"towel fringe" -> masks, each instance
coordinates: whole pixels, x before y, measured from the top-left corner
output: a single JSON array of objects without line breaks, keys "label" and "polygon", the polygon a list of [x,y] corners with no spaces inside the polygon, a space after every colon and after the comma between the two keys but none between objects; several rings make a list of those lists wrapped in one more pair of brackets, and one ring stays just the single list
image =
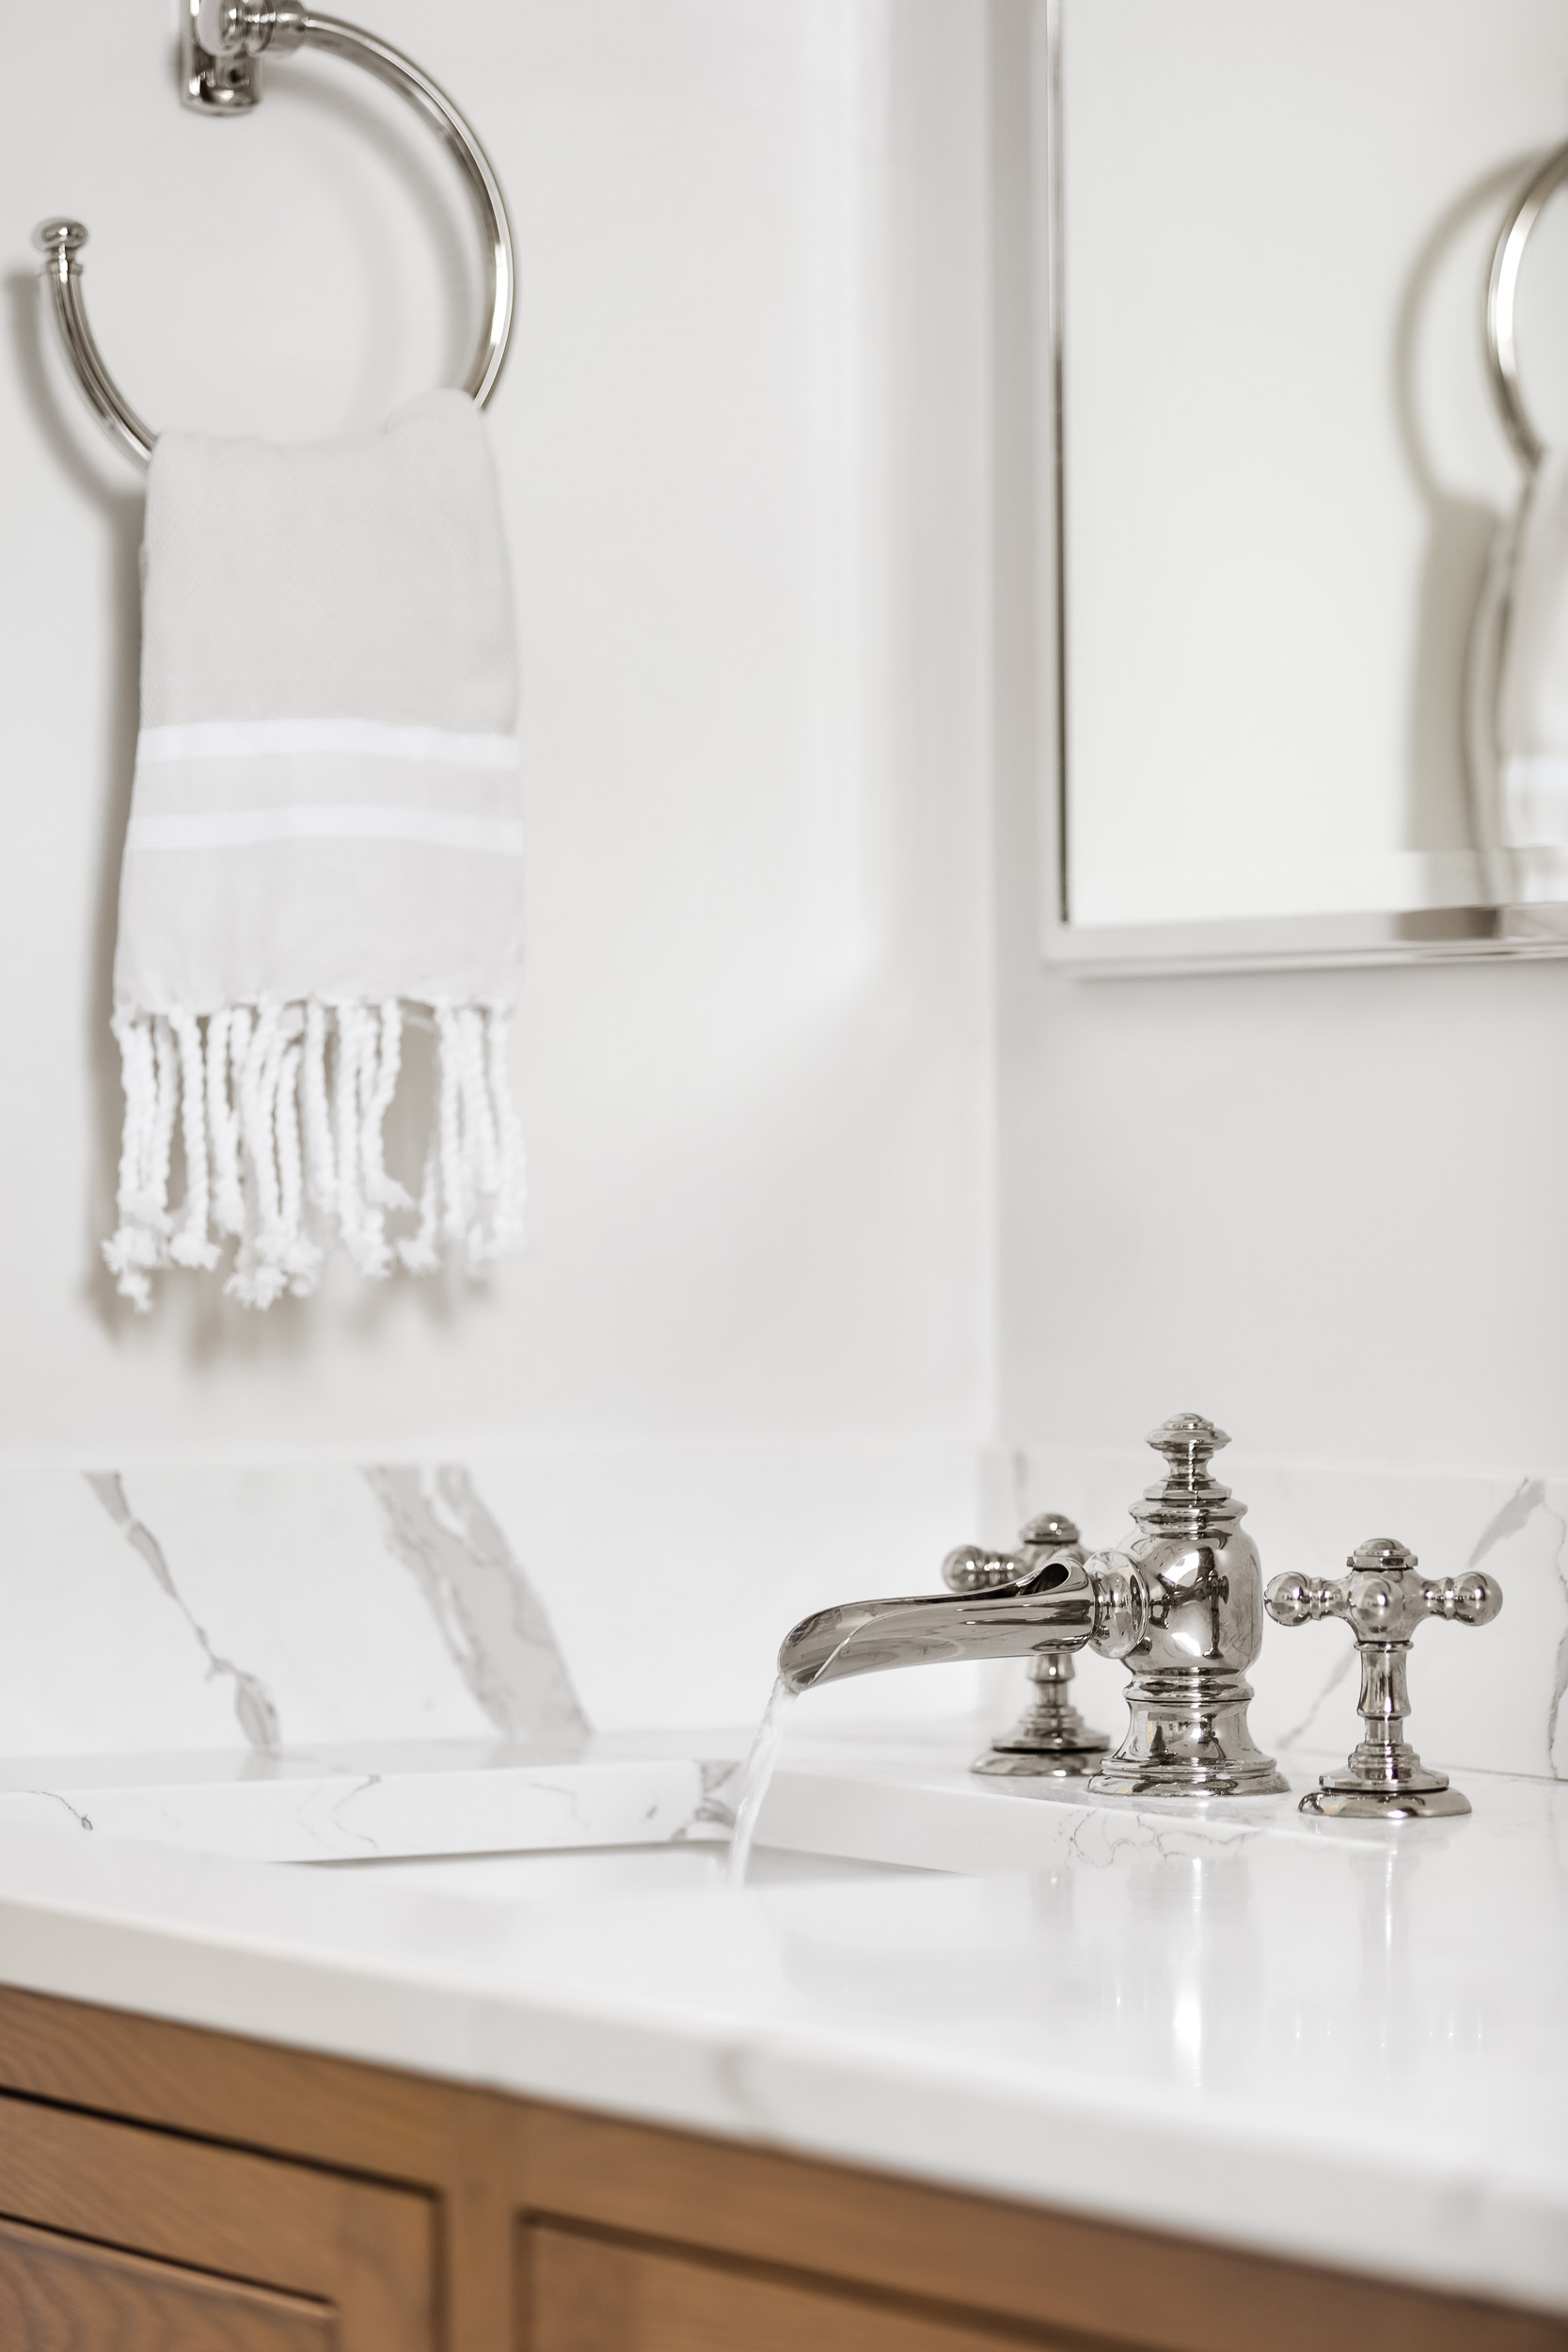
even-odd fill
[{"label": "towel fringe", "polygon": [[146,1175],[149,1214],[165,1232],[167,1227],[166,1203],[172,1143],[179,1089],[179,1067],[172,1031],[167,1018],[159,1015],[152,1025],[154,1069],[154,1097]]},{"label": "towel fringe", "polygon": [[[261,1311],[285,1294],[309,1295],[330,1249],[341,1246],[367,1278],[436,1271],[446,1251],[476,1274],[523,1246],[525,1173],[521,1129],[510,1090],[507,1010],[469,1006],[434,1007],[437,1063],[435,1104],[417,1204],[385,1164],[385,1125],[402,1076],[404,1010],[397,999],[375,1004],[310,1001],[196,1013],[117,1014],[112,1027],[120,1051],[125,1110],[118,1184],[118,1227],[103,1252],[119,1293],[140,1312],[151,1308],[151,1274],[172,1263],[209,1271],[218,1264],[224,1235],[239,1239],[225,1295]],[[171,1212],[168,1181],[177,1121],[184,1158],[184,1199]],[[416,1212],[414,1231],[389,1234],[388,1217]]]},{"label": "towel fringe", "polygon": [[326,1009],[317,999],[307,1004],[301,1084],[307,1190],[311,1208],[327,1215],[335,1202],[337,1184],[336,1164],[325,1075]]},{"label": "towel fringe", "polygon": [[181,1127],[186,1171],[186,1197],[180,1222],[170,1240],[169,1253],[173,1263],[210,1271],[218,1263],[219,1248],[208,1235],[210,1195],[208,1128],[202,1042],[198,1021],[189,1013],[176,1012],[169,1016],[169,1025],[180,1053]]},{"label": "towel fringe", "polygon": [[404,1187],[387,1173],[384,1155],[384,1120],[394,1097],[401,1068],[403,1010],[395,999],[380,1005],[377,1029],[372,1040],[375,1053],[373,1079],[370,1055],[366,1061],[365,1103],[361,1131],[361,1152],[366,1199],[378,1208],[393,1210],[411,1208],[413,1202]]},{"label": "towel fringe", "polygon": [[229,1092],[230,1059],[237,1064],[244,1058],[234,1042],[234,1031],[242,1014],[220,1011],[209,1017],[206,1058],[208,1136],[214,1180],[214,1211],[220,1232],[237,1235],[245,1231],[245,1212],[240,1164],[239,1120]]}]

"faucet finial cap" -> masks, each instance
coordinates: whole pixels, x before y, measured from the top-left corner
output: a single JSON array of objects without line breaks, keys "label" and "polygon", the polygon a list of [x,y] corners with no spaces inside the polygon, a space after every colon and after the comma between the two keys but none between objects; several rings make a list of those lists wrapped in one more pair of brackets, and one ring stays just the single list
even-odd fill
[{"label": "faucet finial cap", "polygon": [[1042,1548],[1075,1545],[1081,1540],[1080,1529],[1071,1518],[1061,1513],[1048,1511],[1032,1518],[1021,1531],[1021,1544],[1033,1548]]},{"label": "faucet finial cap", "polygon": [[1205,1527],[1236,1522],[1245,1508],[1233,1501],[1229,1490],[1209,1472],[1211,1455],[1230,1441],[1227,1433],[1201,1414],[1190,1412],[1172,1416],[1150,1434],[1147,1441],[1165,1457],[1168,1470],[1164,1481],[1146,1489],[1144,1502],[1134,1507],[1133,1517],[1146,1527],[1183,1528],[1191,1536],[1200,1534]]},{"label": "faucet finial cap", "polygon": [[1399,1539],[1385,1536],[1365,1539],[1348,1557],[1346,1565],[1354,1570],[1370,1570],[1400,1575],[1415,1570],[1418,1565],[1418,1556]]},{"label": "faucet finial cap", "polygon": [[1149,1435],[1146,1442],[1165,1455],[1174,1470],[1201,1468],[1214,1453],[1231,1442],[1227,1434],[1201,1414],[1188,1412],[1170,1417]]}]

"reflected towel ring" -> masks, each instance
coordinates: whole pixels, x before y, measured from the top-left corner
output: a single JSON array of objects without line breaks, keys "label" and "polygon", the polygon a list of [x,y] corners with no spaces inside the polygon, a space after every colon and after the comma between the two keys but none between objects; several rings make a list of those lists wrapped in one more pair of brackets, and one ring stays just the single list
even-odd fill
[{"label": "reflected towel ring", "polygon": [[[477,206],[485,249],[487,316],[477,354],[463,388],[483,408],[499,375],[511,332],[515,286],[513,245],[505,201],[487,155],[465,119],[436,83],[404,55],[373,35],[334,18],[315,15],[290,0],[188,0],[182,38],[182,79],[184,103],[202,111],[235,113],[252,108],[261,99],[260,60],[263,53],[285,54],[307,44],[360,65],[409,100],[443,138],[462,167]],[[70,360],[91,407],[134,456],[150,460],[156,436],[119,391],[99,353],[86,316],[77,255],[88,237],[83,224],[63,218],[45,221],[35,232],[35,243],[47,256],[42,275],[51,286],[55,318]]]},{"label": "reflected towel ring", "polygon": [[1522,190],[1504,220],[1493,254],[1485,299],[1484,332],[1488,372],[1505,430],[1527,471],[1534,472],[1545,449],[1528,418],[1519,382],[1514,334],[1514,302],[1520,270],[1528,241],[1547,200],[1568,179],[1568,145],[1550,154]]}]

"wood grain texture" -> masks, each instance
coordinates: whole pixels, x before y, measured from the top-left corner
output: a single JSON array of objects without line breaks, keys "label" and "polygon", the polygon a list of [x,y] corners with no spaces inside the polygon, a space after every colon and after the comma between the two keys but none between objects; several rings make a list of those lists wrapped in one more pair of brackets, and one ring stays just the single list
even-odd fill
[{"label": "wood grain texture", "polygon": [[1385,2352],[1568,2352],[1568,2322],[1182,2239],[1167,2237],[560,2108],[531,2109],[529,2153],[532,2208],[641,2237],[699,2245],[734,2257],[824,2273],[1021,2323],[1034,2323],[1161,2352],[1338,2352],[1360,2333]]},{"label": "wood grain texture", "polygon": [[335,2309],[343,2352],[431,2352],[436,2336],[433,2211],[428,2198],[339,2174],[9,2096],[0,2097],[0,2216],[197,2269],[326,2302]]},{"label": "wood grain texture", "polygon": [[802,2282],[627,2244],[543,2223],[526,2231],[522,2329],[518,2352],[1022,2352],[1022,2346],[1064,2347],[1068,2340],[1055,2334],[1000,2332]]},{"label": "wood grain texture", "polygon": [[10,2352],[337,2352],[339,2337],[330,2306],[218,2279],[21,2225],[0,2221],[0,2344]]},{"label": "wood grain texture", "polygon": [[841,2278],[853,2288],[974,2311],[975,2325],[1054,2329],[1163,2352],[1334,2352],[1361,2336],[1386,2352],[1568,2352],[1568,2322],[1202,2243],[543,2104],[0,1988],[0,2088],[424,2190],[438,2202],[444,2352],[511,2352],[515,2324],[513,2276],[517,2215],[543,2215],[736,2261]]}]

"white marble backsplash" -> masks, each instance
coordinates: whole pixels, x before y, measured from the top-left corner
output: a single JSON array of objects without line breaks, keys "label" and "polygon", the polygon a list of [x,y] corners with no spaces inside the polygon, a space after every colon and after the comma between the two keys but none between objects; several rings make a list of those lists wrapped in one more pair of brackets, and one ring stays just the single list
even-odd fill
[{"label": "white marble backsplash", "polygon": [[[593,1448],[440,1466],[12,1469],[0,1476],[0,1758],[44,1758],[233,1750],[260,1758],[380,1741],[477,1741],[569,1752],[589,1732],[747,1725],[762,1710],[782,1633],[803,1613],[854,1593],[926,1583],[975,1511],[974,1457],[958,1448]],[[974,1708],[981,1688],[976,1669],[925,1677],[919,1690],[870,1689],[850,1712],[904,1713]]]},{"label": "white marble backsplash", "polygon": [[[25,1760],[227,1752],[264,1772],[271,1759],[378,1742],[450,1742],[569,1755],[591,1734],[746,1726],[761,1712],[780,1636],[805,1611],[863,1594],[934,1589],[942,1551],[960,1539],[1007,1540],[1032,1510],[1066,1509],[1095,1543],[1125,1533],[1129,1502],[1159,1467],[1148,1454],[804,1443],[571,1447],[434,1466],[14,1469],[0,1475],[0,1758]],[[1568,1477],[1270,1466],[1233,1451],[1217,1465],[1245,1502],[1266,1570],[1337,1570],[1354,1543],[1373,1533],[1400,1534],[1436,1573],[1484,1563],[1505,1590],[1501,1618],[1481,1632],[1434,1623],[1417,1637],[1411,1735],[1429,1761],[1568,1778]],[[1332,1756],[1355,1737],[1354,1650],[1346,1629],[1329,1625],[1269,1630],[1256,1672],[1255,1724],[1265,1744]],[[984,1713],[1000,1724],[1022,1699],[1021,1672],[1004,1666],[866,1677],[812,1699],[812,1721]],[[1088,1657],[1078,1667],[1084,1713],[1119,1733],[1123,1670]]]}]

